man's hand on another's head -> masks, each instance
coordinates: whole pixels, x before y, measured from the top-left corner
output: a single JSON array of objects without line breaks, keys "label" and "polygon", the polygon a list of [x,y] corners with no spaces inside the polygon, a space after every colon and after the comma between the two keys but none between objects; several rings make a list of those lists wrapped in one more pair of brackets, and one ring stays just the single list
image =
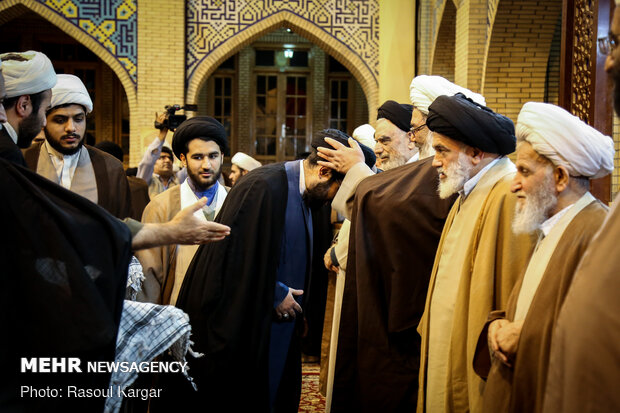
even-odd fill
[{"label": "man's hand on another's head", "polygon": [[326,137],[325,141],[331,145],[334,149],[319,147],[317,149],[319,156],[325,160],[321,161],[318,161],[318,164],[332,169],[345,175],[356,163],[365,163],[364,155],[358,143],[352,138],[348,139],[349,147],[348,147],[333,139]]}]

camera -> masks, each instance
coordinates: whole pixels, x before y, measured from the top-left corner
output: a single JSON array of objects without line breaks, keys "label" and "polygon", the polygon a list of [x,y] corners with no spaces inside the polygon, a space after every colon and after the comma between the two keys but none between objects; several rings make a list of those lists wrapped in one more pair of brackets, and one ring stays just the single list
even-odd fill
[{"label": "camera", "polygon": [[176,111],[180,110],[191,111],[197,111],[197,105],[189,105],[181,106],[176,104],[174,105],[166,105],[165,107],[166,115],[164,121],[160,123],[156,120],[154,123],[155,128],[160,130],[166,128],[171,131],[174,131],[181,123],[187,119],[187,115],[175,115]]}]

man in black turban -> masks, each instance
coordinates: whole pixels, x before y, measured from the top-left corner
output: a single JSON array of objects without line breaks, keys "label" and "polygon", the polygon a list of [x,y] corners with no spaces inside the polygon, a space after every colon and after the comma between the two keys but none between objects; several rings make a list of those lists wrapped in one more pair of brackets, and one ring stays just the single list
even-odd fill
[{"label": "man in black turban", "polygon": [[378,160],[378,167],[384,170],[392,169],[405,164],[417,161],[419,157],[417,148],[411,143],[408,134],[410,127],[410,122],[413,106],[408,104],[400,104],[392,100],[388,100],[378,109],[375,136],[376,145],[374,149]]},{"label": "man in black turban", "polygon": [[[213,118],[206,116],[201,116],[186,120],[176,130],[173,137],[172,146],[175,154],[187,168],[188,178],[180,185],[174,186],[154,197],[144,210],[141,222],[148,223],[167,222],[182,209],[194,203],[203,196],[207,198],[207,205],[195,215],[205,221],[213,221],[223,204],[227,194],[227,189],[218,183],[224,155],[228,147],[225,129],[222,124]],[[143,267],[145,279],[139,298],[144,301],[174,305],[186,271],[198,247],[197,245],[177,245],[173,244],[139,251],[137,256]]]},{"label": "man in black turban", "polygon": [[[190,361],[190,370],[199,391],[195,391],[182,375],[175,380],[169,375],[163,377],[171,381],[162,386],[162,397],[151,406],[151,412],[171,411],[179,406],[179,400],[183,400],[183,410],[187,412],[210,410],[214,411],[297,412],[301,388],[301,362],[299,333],[303,326],[300,315],[308,299],[309,274],[312,260],[313,230],[310,206],[332,199],[344,177],[330,168],[318,165],[317,147],[327,146],[325,136],[346,144],[349,136],[328,128],[312,141],[312,152],[306,159],[263,166],[251,171],[232,188],[216,221],[231,225],[231,236],[217,248],[199,248],[187,272],[176,305],[189,315],[193,328],[194,350],[206,354],[203,358]],[[371,167],[375,161],[372,152],[366,148],[366,162]]]},{"label": "man in black turban", "polygon": [[475,410],[481,400],[484,383],[474,372],[472,362],[477,341],[490,311],[505,307],[508,296],[516,280],[524,270],[534,243],[530,234],[515,235],[511,229],[517,196],[510,191],[511,182],[517,168],[505,155],[515,150],[514,126],[511,120],[459,94],[453,96],[439,96],[430,106],[426,124],[433,134],[433,147],[436,153],[432,164],[439,171],[439,194],[442,199],[459,194],[447,218],[435,257],[424,312],[418,330],[422,336],[418,404],[418,410],[449,412]]}]

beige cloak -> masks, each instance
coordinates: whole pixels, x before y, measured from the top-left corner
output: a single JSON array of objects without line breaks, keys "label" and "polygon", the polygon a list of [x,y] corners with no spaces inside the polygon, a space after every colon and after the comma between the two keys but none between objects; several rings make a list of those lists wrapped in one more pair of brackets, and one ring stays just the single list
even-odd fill
[{"label": "beige cloak", "polygon": [[[432,406],[432,413],[478,411],[485,383],[473,371],[473,359],[479,335],[491,310],[505,307],[509,295],[517,279],[522,273],[534,246],[534,237],[513,234],[511,227],[517,197],[509,191],[515,168],[509,158],[502,158],[485,173],[465,200],[459,197],[452,208],[444,226],[433,268],[424,313],[418,329],[422,337],[418,402],[417,412],[425,412],[428,406]],[[429,384],[429,371],[435,381]]]}]

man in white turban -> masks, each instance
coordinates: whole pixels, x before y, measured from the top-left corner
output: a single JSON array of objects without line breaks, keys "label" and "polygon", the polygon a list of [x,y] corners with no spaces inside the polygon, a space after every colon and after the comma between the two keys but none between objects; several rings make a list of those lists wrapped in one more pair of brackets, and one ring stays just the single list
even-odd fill
[{"label": "man in white turban", "polygon": [[46,123],[45,111],[49,108],[52,93],[51,89],[56,83],[56,74],[50,61],[43,53],[32,51],[20,53],[5,53],[0,55],[6,92],[3,103],[6,110],[6,119],[0,132],[0,156],[20,165],[24,165],[23,157],[19,148],[27,148]]},{"label": "man in white turban", "polygon": [[237,152],[231,159],[232,164],[231,169],[231,173],[229,174],[229,178],[232,182],[231,186],[234,186],[238,179],[245,175],[249,172],[263,165],[258,161],[250,156],[242,152]]},{"label": "man in white turban", "polygon": [[410,136],[411,144],[416,146],[420,152],[420,159],[435,155],[432,146],[431,132],[426,126],[426,121],[429,111],[429,107],[438,96],[445,95],[451,96],[457,93],[462,93],[469,98],[482,105],[486,105],[485,97],[455,84],[440,76],[419,75],[413,79],[410,86],[410,96],[411,102],[414,107],[410,123]]},{"label": "man in white turban", "polygon": [[556,320],[578,264],[588,245],[605,219],[608,209],[589,193],[589,180],[607,175],[613,171],[614,153],[613,141],[562,108],[550,104],[529,102],[524,105],[518,117],[516,135],[518,140],[516,173],[511,189],[518,197],[512,229],[519,234],[535,231],[539,234],[538,243],[526,269],[513,288],[505,308],[491,312],[479,339],[475,362],[476,372],[484,378],[488,376],[482,403],[484,412],[542,412],[551,348],[555,346],[552,335]]},{"label": "man in white turban", "polygon": [[[586,251],[578,268],[555,325],[544,406],[544,410],[550,412],[576,413],[587,411],[599,411],[603,412],[620,411],[620,393],[617,386],[620,381],[620,370],[617,362],[620,358],[620,331],[618,290],[620,292],[620,255],[617,250],[620,237],[620,209],[616,198],[606,220]],[[620,115],[620,49],[617,45],[620,34],[620,1],[616,0],[615,8],[608,36],[602,44],[600,39],[601,52],[607,54],[605,68],[614,84],[614,104],[616,115]]]},{"label": "man in white turban", "polygon": [[375,134],[375,129],[369,124],[364,124],[357,127],[353,132],[352,137],[357,141],[371,148],[375,146],[374,136]]},{"label": "man in white turban", "polygon": [[41,175],[99,205],[115,216],[122,219],[131,215],[131,198],[129,185],[122,164],[114,157],[93,147],[83,144],[86,131],[87,115],[93,110],[93,103],[85,86],[78,77],[68,74],[60,74],[56,85],[52,90],[51,107],[47,112],[47,121],[44,129],[46,140],[35,143],[23,153],[29,168]]}]

